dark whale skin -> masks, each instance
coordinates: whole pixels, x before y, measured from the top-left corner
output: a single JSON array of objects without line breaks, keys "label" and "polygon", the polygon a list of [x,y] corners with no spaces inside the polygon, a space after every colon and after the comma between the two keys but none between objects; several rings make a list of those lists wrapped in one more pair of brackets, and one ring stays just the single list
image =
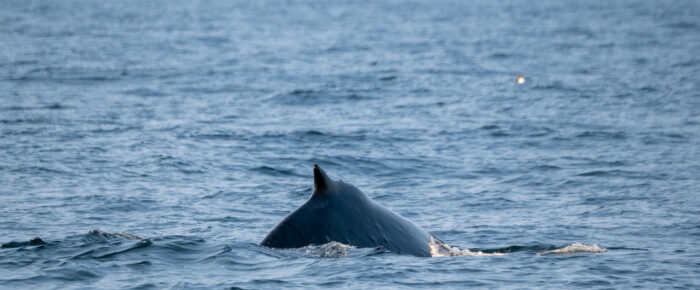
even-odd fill
[{"label": "dark whale skin", "polygon": [[382,247],[396,253],[425,257],[431,257],[430,245],[431,235],[426,231],[407,219],[375,202],[354,186],[339,180],[335,181],[331,180],[320,167],[314,164],[314,190],[309,200],[279,223],[260,243],[263,246],[274,248],[296,248],[312,245],[321,245],[333,241],[358,247]]}]

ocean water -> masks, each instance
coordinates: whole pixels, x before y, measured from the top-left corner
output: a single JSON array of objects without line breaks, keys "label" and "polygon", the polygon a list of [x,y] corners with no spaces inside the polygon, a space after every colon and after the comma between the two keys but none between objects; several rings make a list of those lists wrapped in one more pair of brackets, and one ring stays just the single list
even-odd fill
[{"label": "ocean water", "polygon": [[[700,1],[38,1],[1,1],[0,11],[0,288],[327,288],[438,288],[699,288],[700,279]],[[289,250],[268,249],[257,245],[274,226],[311,195],[313,163],[321,165],[331,177],[354,184],[378,202],[403,215],[456,249],[442,257],[422,258],[334,243]]]}]

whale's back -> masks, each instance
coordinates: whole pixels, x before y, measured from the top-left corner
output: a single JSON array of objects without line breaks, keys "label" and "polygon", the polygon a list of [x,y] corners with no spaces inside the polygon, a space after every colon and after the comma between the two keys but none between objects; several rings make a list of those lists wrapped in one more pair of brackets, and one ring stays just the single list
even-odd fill
[{"label": "whale's back", "polygon": [[273,229],[260,245],[276,248],[295,248],[311,245],[320,245],[334,241],[349,245],[360,247],[383,247],[393,252],[411,254],[417,256],[430,256],[429,244],[431,235],[426,231],[409,220],[373,201],[357,188],[341,181],[331,181],[319,167],[315,165],[315,189],[310,199],[303,205],[288,216]]}]

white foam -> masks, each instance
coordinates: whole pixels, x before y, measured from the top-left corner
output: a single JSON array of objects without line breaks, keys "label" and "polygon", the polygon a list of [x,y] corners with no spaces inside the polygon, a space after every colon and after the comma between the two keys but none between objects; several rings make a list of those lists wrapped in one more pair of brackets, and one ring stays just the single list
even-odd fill
[{"label": "white foam", "polygon": [[544,251],[538,253],[538,255],[557,254],[564,254],[584,252],[597,253],[604,253],[608,250],[606,248],[598,246],[597,244],[584,244],[576,242],[575,243],[559,249]]},{"label": "white foam", "polygon": [[334,258],[343,258],[348,256],[349,249],[353,249],[357,247],[348,245],[333,241],[319,246],[312,245],[301,248],[305,252],[323,257]]},{"label": "white foam", "polygon": [[483,251],[473,252],[467,249],[458,249],[460,248],[450,246],[443,242],[433,237],[431,237],[429,244],[431,255],[433,257],[442,257],[465,256],[503,256],[503,253],[485,253],[481,252]]},{"label": "white foam", "polygon": [[[473,252],[467,249],[461,249],[447,245],[447,244],[433,237],[431,237],[429,244],[431,257],[443,257],[466,256],[503,256],[503,253],[485,253],[481,251]],[[348,257],[350,249],[355,249],[355,246],[348,245],[333,241],[319,246],[317,245],[312,245],[300,248],[304,252],[326,258],[343,258]]]}]

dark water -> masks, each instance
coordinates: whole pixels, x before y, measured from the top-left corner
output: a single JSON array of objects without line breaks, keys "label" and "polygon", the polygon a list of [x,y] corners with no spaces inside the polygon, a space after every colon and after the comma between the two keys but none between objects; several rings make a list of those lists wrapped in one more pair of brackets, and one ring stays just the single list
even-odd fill
[{"label": "dark water", "polygon": [[[0,288],[63,288],[67,287],[144,288],[395,287],[582,288],[597,287],[700,287],[700,53],[700,1],[380,1],[341,1],[329,3],[281,1],[0,1]],[[333,177],[355,184],[372,198],[417,223],[452,246],[507,255],[422,258],[394,254],[378,249],[344,249],[343,257],[327,258],[323,248],[272,250],[256,245],[273,226],[310,196],[313,164],[318,163]],[[606,248],[608,252],[538,255],[576,243]],[[521,73],[526,82],[514,82]]]}]

